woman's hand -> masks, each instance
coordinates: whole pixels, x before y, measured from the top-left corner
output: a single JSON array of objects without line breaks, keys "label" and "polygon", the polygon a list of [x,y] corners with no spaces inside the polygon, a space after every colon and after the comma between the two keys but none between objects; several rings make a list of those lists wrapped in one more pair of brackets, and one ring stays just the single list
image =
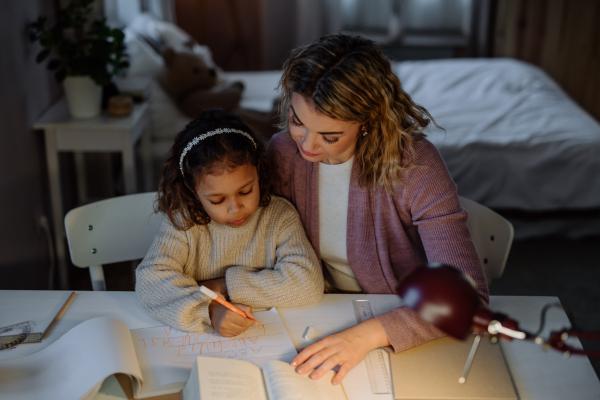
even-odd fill
[{"label": "woman's hand", "polygon": [[326,337],[303,349],[291,362],[291,366],[297,366],[296,371],[302,375],[315,368],[309,378],[317,380],[334,367],[340,365],[339,370],[333,379],[332,384],[336,385],[340,383],[349,371],[365,358],[369,351],[381,347],[391,345],[380,323],[373,318],[352,327]]},{"label": "woman's hand", "polygon": [[225,299],[229,299],[227,290],[226,279],[224,278],[218,278],[220,279],[215,279],[203,281],[197,281],[198,285],[202,285],[213,291],[222,295]]},{"label": "woman's hand", "polygon": [[233,303],[236,307],[245,312],[248,318],[242,316],[236,313],[231,311],[219,303],[213,300],[209,306],[209,315],[214,329],[223,337],[231,337],[236,336],[246,331],[251,326],[255,325],[255,318],[252,312],[252,307],[244,304]]}]

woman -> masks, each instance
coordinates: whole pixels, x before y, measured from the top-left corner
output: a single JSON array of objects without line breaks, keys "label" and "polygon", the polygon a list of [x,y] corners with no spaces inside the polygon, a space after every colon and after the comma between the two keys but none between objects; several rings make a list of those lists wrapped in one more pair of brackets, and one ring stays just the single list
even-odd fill
[{"label": "woman", "polygon": [[[404,91],[389,62],[375,43],[359,36],[338,34],[324,37],[313,43],[294,50],[285,64],[280,86],[280,112],[282,132],[272,138],[271,145],[281,176],[280,194],[296,206],[308,236],[323,266],[329,291],[393,294],[398,283],[417,265],[428,262],[440,262],[455,266],[474,279],[483,305],[488,306],[488,291],[483,271],[466,224],[467,213],[461,208],[454,184],[440,155],[423,133],[432,118],[425,109],[415,104]],[[291,361],[301,375],[319,366],[309,377],[317,379],[338,364],[339,370],[332,382],[336,384],[373,349],[387,345],[396,353],[444,335],[439,330],[419,319],[414,312],[405,307],[400,307],[325,338],[307,347]]]}]

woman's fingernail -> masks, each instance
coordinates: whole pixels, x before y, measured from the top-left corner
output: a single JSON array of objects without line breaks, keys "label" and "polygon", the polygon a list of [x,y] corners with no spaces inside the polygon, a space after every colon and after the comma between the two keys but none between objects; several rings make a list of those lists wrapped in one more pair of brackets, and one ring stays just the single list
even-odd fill
[{"label": "woman's fingernail", "polygon": [[297,364],[297,362],[295,361],[293,361],[289,364],[292,366],[296,366]]}]

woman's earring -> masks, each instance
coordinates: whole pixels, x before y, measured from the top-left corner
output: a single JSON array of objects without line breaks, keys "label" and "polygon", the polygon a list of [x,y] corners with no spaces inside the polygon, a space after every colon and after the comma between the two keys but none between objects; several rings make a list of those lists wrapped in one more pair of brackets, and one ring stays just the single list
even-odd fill
[{"label": "woman's earring", "polygon": [[365,127],[362,131],[363,135],[363,136],[367,136],[368,134],[367,130],[366,129]]}]

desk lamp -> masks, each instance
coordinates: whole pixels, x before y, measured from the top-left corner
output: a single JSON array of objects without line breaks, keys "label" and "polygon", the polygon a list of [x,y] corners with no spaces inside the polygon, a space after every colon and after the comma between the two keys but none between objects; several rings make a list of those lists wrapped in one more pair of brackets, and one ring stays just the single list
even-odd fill
[{"label": "desk lamp", "polygon": [[574,348],[564,342],[570,337],[575,337],[592,340],[600,340],[600,333],[576,331],[569,328],[550,332],[545,338],[541,336],[544,327],[546,311],[552,307],[563,307],[558,304],[546,305],[542,311],[540,327],[537,332],[531,333],[519,328],[518,322],[501,313],[496,313],[482,308],[475,283],[471,278],[453,267],[438,263],[431,263],[417,267],[397,286],[397,293],[403,300],[405,305],[417,312],[420,317],[456,339],[465,340],[472,331],[478,333],[468,358],[463,375],[458,382],[464,383],[482,333],[490,333],[492,342],[497,342],[499,338],[510,340],[514,339],[529,340],[546,348],[552,348],[562,352],[567,358],[572,354],[579,354],[600,359],[600,351],[586,350]]}]

